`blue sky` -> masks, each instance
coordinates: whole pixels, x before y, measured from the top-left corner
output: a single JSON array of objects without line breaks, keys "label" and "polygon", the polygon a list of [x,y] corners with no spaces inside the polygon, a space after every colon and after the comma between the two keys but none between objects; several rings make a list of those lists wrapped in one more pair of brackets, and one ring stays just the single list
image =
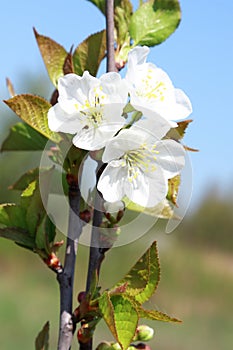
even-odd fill
[{"label": "blue sky", "polygon": [[[205,190],[213,183],[218,183],[222,191],[226,190],[229,186],[233,186],[233,162],[232,158],[233,144],[233,25],[232,17],[233,11],[233,2],[229,0],[194,1],[188,0],[180,0],[183,15],[182,21],[177,31],[164,43],[151,49],[149,60],[164,69],[170,76],[175,86],[183,89],[191,99],[193,106],[192,123],[185,137],[185,143],[192,147],[199,148],[201,152],[190,155],[193,169],[193,190],[192,203],[197,203]],[[61,44],[68,50],[72,44],[76,45],[90,34],[104,28],[104,16],[91,4],[86,0],[66,1],[48,0],[32,1],[27,0],[21,1],[12,0],[1,4],[0,21],[0,41],[1,45],[0,66],[0,87],[1,99],[7,99],[8,95],[5,85],[6,76],[11,78],[18,93],[22,92],[21,88],[24,77],[41,74],[45,75],[45,69],[34,38],[32,27],[35,26],[39,33],[49,36]],[[0,101],[0,112],[7,109]],[[0,120],[1,126],[4,121]]]}]

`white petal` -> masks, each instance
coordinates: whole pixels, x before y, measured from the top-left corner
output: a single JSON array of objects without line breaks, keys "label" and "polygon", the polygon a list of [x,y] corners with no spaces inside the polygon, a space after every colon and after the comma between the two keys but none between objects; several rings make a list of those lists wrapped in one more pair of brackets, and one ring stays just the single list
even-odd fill
[{"label": "white petal", "polygon": [[152,207],[156,205],[160,202],[166,197],[168,188],[167,182],[161,169],[158,168],[155,172],[157,175],[152,178],[147,177],[146,175],[142,173],[136,178],[134,182],[125,181],[125,191],[128,198],[135,203],[145,207]]},{"label": "white petal", "polygon": [[100,77],[100,79],[101,85],[103,89],[103,93],[107,94],[110,102],[115,102],[113,103],[119,102],[123,103],[125,105],[127,101],[128,95],[128,88],[126,83],[124,79],[122,81],[120,74],[115,72],[109,72],[104,74]]},{"label": "white petal", "polygon": [[102,193],[104,199],[109,202],[116,202],[120,200],[124,197],[124,183],[126,180],[127,171],[126,167],[120,167],[122,166],[116,167],[112,167],[110,162],[101,175],[97,185],[97,189]]},{"label": "white petal", "polygon": [[107,124],[101,125],[97,127],[89,128],[88,129],[84,128],[73,138],[73,143],[76,147],[88,150],[98,150],[104,147],[107,142],[114,136],[119,129],[119,124],[113,123],[111,124]]},{"label": "white petal", "polygon": [[150,49],[146,46],[140,47],[142,46],[136,46],[136,47],[129,51],[128,56],[128,61],[129,65],[134,64],[132,65],[137,65],[145,63],[148,55],[150,51]]},{"label": "white petal", "polygon": [[171,126],[169,122],[156,113],[147,113],[146,112],[145,117],[149,114],[149,118],[139,120],[138,122],[134,123],[132,127],[129,129],[132,130],[140,129],[145,132],[144,133],[145,137],[145,141],[147,141],[147,143],[153,143],[156,141],[161,139],[170,130]]},{"label": "white petal", "polygon": [[178,174],[181,171],[185,164],[185,151],[182,145],[177,142],[173,140],[165,140],[158,142],[156,145],[156,149],[159,153],[158,152],[157,162],[163,171],[166,177],[167,178],[171,178]]},{"label": "white petal", "polygon": [[192,105],[190,100],[186,94],[180,89],[175,89],[176,106],[176,112],[174,120],[175,119],[183,119],[189,116],[192,112]]},{"label": "white petal", "polygon": [[82,127],[82,125],[79,118],[78,113],[77,113],[73,115],[67,115],[58,103],[57,104],[49,109],[48,114],[48,125],[51,130],[54,131],[58,132],[59,131],[74,134],[79,131]]},{"label": "white petal", "polygon": [[81,106],[85,104],[88,99],[90,89],[95,87],[100,84],[98,79],[90,75],[89,72],[85,71],[82,77],[75,74],[68,74],[63,77],[59,79],[58,86],[59,96],[58,101],[63,109],[68,113],[73,113],[77,110],[77,106]]}]

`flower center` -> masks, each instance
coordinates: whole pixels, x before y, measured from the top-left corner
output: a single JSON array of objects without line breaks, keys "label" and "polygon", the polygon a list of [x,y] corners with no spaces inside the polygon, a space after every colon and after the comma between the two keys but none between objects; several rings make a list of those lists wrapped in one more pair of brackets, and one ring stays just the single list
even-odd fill
[{"label": "flower center", "polygon": [[141,97],[146,98],[149,100],[157,100],[161,102],[163,102],[165,98],[165,93],[167,89],[166,84],[162,81],[158,81],[154,75],[152,70],[148,69],[146,76],[141,80],[140,86],[137,90],[136,92],[137,96]]},{"label": "flower center", "polygon": [[92,93],[90,94],[90,98],[85,100],[84,104],[80,105],[79,103],[75,105],[77,109],[83,116],[83,117],[82,121],[86,128],[93,127],[97,128],[101,125],[104,119],[103,105],[105,100],[106,100],[106,95],[102,92],[102,88],[100,85],[98,88],[94,88]]},{"label": "flower center", "polygon": [[129,182],[134,183],[134,185],[136,185],[135,181],[140,174],[145,173],[150,173],[155,171],[156,169],[156,164],[157,154],[159,153],[156,149],[156,145],[154,145],[149,147],[144,143],[137,149],[126,152],[123,157],[124,163],[124,165],[127,165],[128,169],[128,178]]}]

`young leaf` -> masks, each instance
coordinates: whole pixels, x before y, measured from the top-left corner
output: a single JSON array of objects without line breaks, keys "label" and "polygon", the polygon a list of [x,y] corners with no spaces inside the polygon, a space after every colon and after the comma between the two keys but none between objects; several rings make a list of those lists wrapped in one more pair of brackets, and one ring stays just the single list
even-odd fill
[{"label": "young leaf", "polygon": [[134,298],[138,303],[142,304],[146,301],[152,296],[156,289],[160,279],[160,268],[157,247],[157,245],[155,241],[148,250],[143,255],[137,262],[125,277],[115,286],[111,290],[115,289],[121,285],[127,284],[125,294],[130,296]]},{"label": "young leaf", "polygon": [[106,31],[105,30],[91,35],[86,39],[76,48],[74,52],[73,57],[74,72],[79,75],[82,75],[85,70],[88,70],[91,75],[96,76],[99,66],[101,62],[105,56],[106,48]]},{"label": "young leaf", "polygon": [[166,138],[172,139],[176,141],[178,141],[182,139],[184,137],[185,133],[186,130],[189,125],[193,120],[189,119],[191,120],[180,121],[182,122],[177,122],[178,126],[174,128],[171,128],[166,135]]},{"label": "young leaf", "polygon": [[104,292],[99,300],[99,307],[104,319],[116,340],[120,344],[122,349],[125,350],[128,348],[134,336],[138,322],[138,315],[136,310],[133,304],[126,298],[121,295],[112,295],[110,298],[109,292]]},{"label": "young leaf", "polygon": [[33,128],[46,137],[56,143],[60,141],[61,137],[58,134],[51,131],[48,126],[47,114],[51,104],[43,98],[41,97],[29,94],[23,94],[21,95],[17,95],[10,99],[6,101],[4,101],[19,117]]},{"label": "young leaf", "polygon": [[176,318],[170,316],[157,310],[147,310],[140,307],[137,310],[138,313],[140,318],[145,318],[145,319],[161,321],[166,322],[182,322],[182,321]]},{"label": "young leaf", "polygon": [[38,132],[28,125],[24,123],[20,122],[19,122],[10,128],[10,132],[8,136],[3,143],[1,147],[1,151],[35,151],[44,150],[46,144],[48,140],[47,138]]},{"label": "young leaf", "polygon": [[59,44],[57,43],[53,40],[48,37],[38,34],[34,27],[34,33],[43,59],[48,72],[50,78],[53,84],[57,87],[58,78],[64,75],[63,71],[63,67],[67,56],[68,54],[66,50]]},{"label": "young leaf", "polygon": [[181,15],[180,5],[178,0],[149,0],[141,5],[134,13],[131,18],[129,29],[131,37],[134,41],[134,46],[141,45],[154,46],[161,43],[167,39],[176,29],[180,23]]},{"label": "young leaf", "polygon": [[42,330],[39,333],[35,341],[35,350],[48,350],[49,348],[49,322],[47,322],[44,326]]}]

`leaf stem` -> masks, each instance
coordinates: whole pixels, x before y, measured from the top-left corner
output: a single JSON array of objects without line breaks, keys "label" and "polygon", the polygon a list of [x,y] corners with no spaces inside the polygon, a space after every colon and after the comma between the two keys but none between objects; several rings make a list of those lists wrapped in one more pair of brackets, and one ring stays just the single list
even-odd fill
[{"label": "leaf stem", "polygon": [[73,321],[72,314],[73,285],[74,278],[76,257],[79,237],[82,231],[82,225],[81,221],[79,217],[80,205],[80,190],[78,185],[78,181],[75,177],[72,182],[69,179],[69,205],[70,209],[69,216],[68,237],[67,237],[65,258],[64,267],[61,272],[57,275],[57,279],[60,287],[60,325],[59,329],[58,350],[69,350],[71,345],[72,340],[75,329],[75,325]]}]

